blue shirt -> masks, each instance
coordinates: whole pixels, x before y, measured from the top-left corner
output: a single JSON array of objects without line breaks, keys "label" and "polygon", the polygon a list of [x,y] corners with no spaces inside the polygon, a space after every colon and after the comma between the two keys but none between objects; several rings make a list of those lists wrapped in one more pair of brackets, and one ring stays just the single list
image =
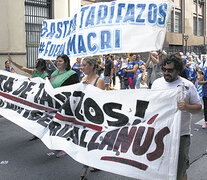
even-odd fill
[{"label": "blue shirt", "polygon": [[144,61],[140,60],[138,62],[138,67],[136,73],[138,74],[143,73],[143,69],[139,68],[141,66],[144,64]]},{"label": "blue shirt", "polygon": [[[207,97],[207,84],[206,84],[202,86],[202,89],[203,97]],[[202,72],[203,76],[204,74],[203,81],[206,81],[207,79],[207,67],[205,67]]]},{"label": "blue shirt", "polygon": [[[126,69],[129,70],[133,70],[133,69],[136,64],[136,62],[130,62],[132,63],[128,62],[127,67]],[[127,72],[127,77],[130,78],[128,77],[134,78],[134,72]]]}]

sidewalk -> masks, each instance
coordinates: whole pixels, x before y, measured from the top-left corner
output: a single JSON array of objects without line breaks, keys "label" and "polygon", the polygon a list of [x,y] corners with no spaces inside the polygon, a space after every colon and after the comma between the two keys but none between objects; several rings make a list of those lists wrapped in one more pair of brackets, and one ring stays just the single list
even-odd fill
[{"label": "sidewalk", "polygon": [[192,164],[191,165],[188,170],[187,173],[188,180],[207,180],[207,155],[205,155],[203,156]]}]

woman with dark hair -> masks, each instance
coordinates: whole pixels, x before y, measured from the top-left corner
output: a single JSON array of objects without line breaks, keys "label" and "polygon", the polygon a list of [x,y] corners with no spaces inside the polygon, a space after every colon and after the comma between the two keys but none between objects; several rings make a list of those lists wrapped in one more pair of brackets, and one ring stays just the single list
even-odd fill
[{"label": "woman with dark hair", "polygon": [[10,72],[15,73],[15,72],[14,68],[10,66],[10,63],[8,59],[6,62],[5,60],[5,69],[3,70]]},{"label": "woman with dark hair", "polygon": [[[12,63],[18,68],[23,71],[33,76],[32,77],[32,78],[36,77],[40,77],[40,78],[44,79],[49,76],[48,75],[45,71],[46,69],[46,63],[44,59],[40,58],[36,60],[35,65],[35,69],[31,69],[27,68],[22,65],[18,64],[15,62],[13,60],[10,55],[9,53],[8,56],[8,60]],[[38,139],[37,137],[33,135],[29,140],[32,141]]]},{"label": "woman with dark hair", "polygon": [[[77,73],[71,69],[70,62],[70,60],[68,56],[64,54],[58,56],[56,62],[57,68],[51,75],[50,81],[53,88],[56,88],[64,86],[71,85],[77,83],[79,83],[79,78]],[[63,151],[59,151],[56,155],[57,158],[61,157],[67,154]]]},{"label": "woman with dark hair", "polygon": [[46,63],[44,59],[40,58],[36,60],[35,65],[35,69],[31,69],[27,68],[22,65],[18,64],[15,62],[14,61],[11,57],[9,53],[8,55],[8,60],[13,64],[19,69],[33,76],[32,77],[32,78],[36,77],[40,77],[40,78],[44,79],[49,76],[48,75],[45,71],[46,69]]},{"label": "woman with dark hair", "polygon": [[72,70],[70,64],[70,60],[68,56],[64,54],[63,55],[59,55],[57,58],[57,70],[54,71],[51,75],[50,81],[52,86],[55,88],[68,85],[71,85],[79,82],[79,78],[76,72]]}]

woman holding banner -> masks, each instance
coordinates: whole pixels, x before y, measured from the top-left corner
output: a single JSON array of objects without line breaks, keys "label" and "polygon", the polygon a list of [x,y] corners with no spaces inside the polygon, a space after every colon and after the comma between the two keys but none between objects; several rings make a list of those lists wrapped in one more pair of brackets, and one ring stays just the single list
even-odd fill
[{"label": "woman holding banner", "polygon": [[[83,69],[84,74],[86,75],[84,79],[82,81],[83,83],[90,84],[99,88],[103,90],[105,89],[105,85],[104,80],[97,75],[97,71],[98,65],[97,59],[94,57],[85,57],[82,63]],[[88,166],[87,165],[83,165],[82,173],[80,179],[81,180],[85,180],[87,179],[86,176],[88,168]],[[90,171],[93,172],[97,171],[99,169],[91,168]]]},{"label": "woman holding banner", "polygon": [[36,60],[35,65],[35,69],[31,69],[27,68],[22,65],[18,64],[15,62],[14,61],[11,57],[9,53],[8,56],[8,60],[19,69],[33,76],[32,77],[32,78],[36,77],[40,77],[40,78],[44,79],[49,76],[48,75],[45,71],[46,69],[46,63],[44,59],[40,58]]},{"label": "woman holding banner", "polygon": [[[71,85],[77,83],[79,83],[79,78],[77,73],[71,69],[70,62],[70,60],[68,56],[64,54],[58,56],[56,61],[57,63],[57,70],[54,71],[51,75],[50,81],[53,88],[57,88],[63,86]],[[59,151],[56,156],[58,158],[63,156],[67,154],[63,151]]]},{"label": "woman holding banner", "polygon": [[70,60],[68,56],[64,54],[63,55],[59,55],[57,58],[57,70],[54,71],[51,75],[50,81],[53,88],[57,88],[63,86],[71,85],[79,82],[79,78],[76,72],[72,70],[70,64]]},{"label": "woman holding banner", "polygon": [[[17,68],[33,76],[32,77],[32,78],[36,77],[40,77],[40,78],[44,79],[49,76],[48,75],[45,71],[46,69],[46,63],[44,59],[40,58],[36,60],[35,65],[35,69],[31,69],[27,68],[22,65],[18,64],[15,62],[14,61],[11,57],[9,53],[8,55],[8,61],[15,65]],[[32,141],[38,139],[37,137],[33,135],[29,140]]]}]

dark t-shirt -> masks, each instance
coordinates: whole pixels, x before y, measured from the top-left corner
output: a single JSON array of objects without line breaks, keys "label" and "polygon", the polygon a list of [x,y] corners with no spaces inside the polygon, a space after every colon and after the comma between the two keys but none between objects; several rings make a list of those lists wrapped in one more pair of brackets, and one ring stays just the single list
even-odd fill
[{"label": "dark t-shirt", "polygon": [[114,66],[114,64],[112,60],[107,60],[109,61],[105,61],[105,65],[104,76],[110,76],[111,70]]},{"label": "dark t-shirt", "polygon": [[77,73],[76,73],[72,75],[66,80],[62,83],[61,87],[64,86],[71,85],[77,83],[79,83],[79,78]]}]

